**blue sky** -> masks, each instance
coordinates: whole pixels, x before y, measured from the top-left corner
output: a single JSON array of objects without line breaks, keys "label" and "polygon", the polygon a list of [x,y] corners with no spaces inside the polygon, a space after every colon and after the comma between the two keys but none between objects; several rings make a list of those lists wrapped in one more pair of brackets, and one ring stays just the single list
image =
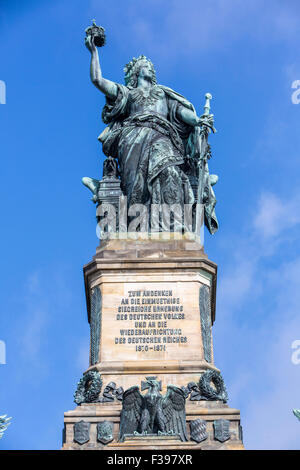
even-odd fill
[{"label": "blue sky", "polygon": [[102,75],[123,84],[123,66],[134,56],[145,53],[155,64],[159,83],[169,86],[186,96],[201,114],[206,91],[213,94],[212,108],[218,133],[211,137],[213,156],[209,168],[221,178],[215,188],[220,229],[213,237],[206,232],[205,249],[209,257],[218,264],[217,310],[214,331],[215,362],[222,372],[229,391],[230,405],[241,409],[245,446],[252,449],[299,449],[300,424],[292,414],[291,408],[300,408],[300,366],[292,363],[292,342],[300,338],[299,315],[300,293],[300,193],[299,128],[300,106],[292,103],[292,82],[300,79],[299,37],[300,31],[300,6],[298,0],[198,0],[90,1],[76,0],[30,1],[0,0],[0,79],[6,83],[6,105],[0,104],[1,200],[0,340],[6,343],[8,364],[0,365],[0,413],[14,417],[0,444],[0,449],[56,449],[60,447],[63,412],[73,408],[73,395],[77,382],[88,363],[89,329],[86,314],[82,268],[92,257],[98,242],[95,231],[95,208],[80,180],[82,176],[100,177],[103,157],[97,137],[104,127],[100,117],[104,99],[89,81],[89,54],[83,43],[84,31],[93,18],[107,29],[107,45],[101,51]]}]

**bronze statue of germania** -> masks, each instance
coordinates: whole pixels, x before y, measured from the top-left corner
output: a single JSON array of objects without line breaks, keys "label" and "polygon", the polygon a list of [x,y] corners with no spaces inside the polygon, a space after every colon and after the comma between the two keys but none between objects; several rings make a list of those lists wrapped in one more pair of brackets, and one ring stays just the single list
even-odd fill
[{"label": "bronze statue of germania", "polygon": [[[205,223],[211,233],[216,232],[218,225],[214,209],[216,201],[212,186],[217,180],[217,175],[209,175],[207,163],[210,153],[206,135],[213,129],[213,115],[209,114],[209,97],[207,93],[206,110],[202,116],[198,117],[192,104],[180,94],[165,86],[157,84],[155,71],[152,62],[143,55],[133,59],[125,67],[125,85],[113,82],[102,76],[97,47],[105,43],[104,29],[95,24],[86,30],[85,44],[91,53],[90,75],[93,83],[107,98],[102,114],[103,122],[108,125],[99,137],[105,155],[114,157],[118,161],[121,180],[121,188],[128,201],[128,208],[134,204],[142,204],[149,207],[153,204],[178,204],[182,207],[186,204],[194,204],[196,200],[204,205]],[[201,181],[201,192],[200,196],[192,185],[193,171],[197,179]],[[199,150],[206,138],[206,146]]]}]

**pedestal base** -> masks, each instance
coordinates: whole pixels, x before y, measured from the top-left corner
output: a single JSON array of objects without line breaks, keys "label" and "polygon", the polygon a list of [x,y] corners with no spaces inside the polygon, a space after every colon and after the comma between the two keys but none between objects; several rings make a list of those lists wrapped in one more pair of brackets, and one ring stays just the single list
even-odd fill
[{"label": "pedestal base", "polygon": [[[186,406],[186,414],[188,441],[183,443],[177,436],[146,435],[144,436],[127,436],[123,442],[118,442],[120,417],[122,405],[118,403],[87,404],[79,406],[74,410],[65,412],[64,416],[65,430],[65,441],[63,444],[63,450],[152,450],[160,449],[161,450],[183,450],[187,449],[204,450],[243,450],[242,433],[240,422],[240,412],[218,401],[210,402],[206,401],[192,402],[188,400]],[[105,445],[97,440],[97,424],[102,421],[108,421],[113,423],[113,440]],[[83,421],[90,423],[89,441],[83,444],[80,444],[74,441],[74,424]],[[196,419],[200,419],[206,422],[206,436],[201,443],[191,440],[191,434],[190,423]],[[216,439],[214,422],[222,419],[229,422],[229,439],[222,443]]]},{"label": "pedestal base", "polygon": [[[87,371],[96,371],[101,375],[102,389],[99,395],[100,403],[89,404],[84,402],[74,410],[65,413],[65,435],[63,449],[109,449],[113,450],[154,449],[243,449],[239,411],[224,404],[226,394],[213,358],[212,327],[215,317],[216,285],[217,266],[207,258],[201,245],[197,241],[188,239],[148,240],[147,239],[109,240],[101,243],[92,261],[84,269],[88,317],[91,327],[90,367]],[[140,386],[147,376],[154,376],[160,383],[160,391],[163,396],[171,384],[185,390],[186,402],[186,421],[188,441],[183,442],[173,436],[147,436],[128,438],[119,443],[119,429],[122,404],[113,393],[117,390],[125,390],[133,386]],[[209,377],[203,387],[199,383]]]}]

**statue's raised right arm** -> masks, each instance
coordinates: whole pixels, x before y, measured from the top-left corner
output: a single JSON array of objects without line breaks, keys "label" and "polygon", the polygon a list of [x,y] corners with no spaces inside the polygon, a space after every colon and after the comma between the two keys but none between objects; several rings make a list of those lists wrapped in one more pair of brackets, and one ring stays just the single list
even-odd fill
[{"label": "statue's raised right arm", "polygon": [[88,35],[85,39],[85,44],[88,49],[91,53],[90,77],[93,84],[103,93],[110,99],[116,99],[118,90],[117,85],[113,82],[109,80],[102,77],[102,75],[97,47],[95,46],[94,39],[93,35]]}]

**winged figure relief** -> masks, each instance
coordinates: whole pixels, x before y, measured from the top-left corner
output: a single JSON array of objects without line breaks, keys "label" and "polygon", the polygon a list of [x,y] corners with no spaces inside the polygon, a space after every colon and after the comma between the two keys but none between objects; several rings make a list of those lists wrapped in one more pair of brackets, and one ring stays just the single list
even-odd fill
[{"label": "winged figure relief", "polygon": [[123,395],[123,403],[120,422],[120,427],[119,440],[123,442],[125,435],[144,434],[175,434],[179,435],[182,441],[187,441],[185,405],[185,394],[183,390],[176,386],[172,385],[168,385],[166,394],[164,396],[160,393],[161,389],[161,381],[156,380],[156,377],[147,377],[145,382],[141,382],[141,391],[148,390],[145,396],[141,394],[138,386],[133,386],[126,390]]}]

